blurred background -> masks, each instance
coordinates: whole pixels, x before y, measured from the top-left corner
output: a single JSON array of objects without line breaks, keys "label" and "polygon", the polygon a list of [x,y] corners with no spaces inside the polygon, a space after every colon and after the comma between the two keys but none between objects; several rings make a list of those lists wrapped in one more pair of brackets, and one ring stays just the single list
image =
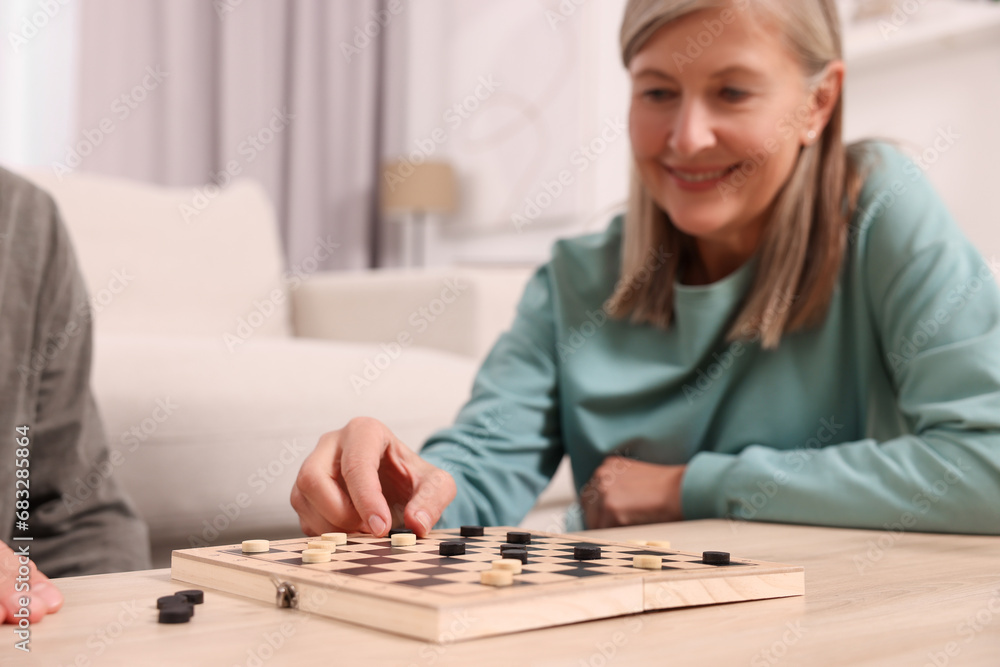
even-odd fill
[{"label": "blurred background", "polygon": [[[3,0],[0,27],[6,42],[0,61],[0,164],[33,178],[56,196],[70,228],[97,311],[94,384],[113,446],[125,460],[114,472],[127,484],[162,549],[293,533],[298,527],[286,500],[296,469],[321,434],[362,413],[381,418],[413,447],[453,418],[489,345],[509,323],[524,282],[556,238],[603,229],[625,198],[628,178],[627,83],[616,41],[625,0]],[[901,141],[986,257],[1000,254],[1000,199],[996,195],[994,158],[1000,151],[1000,4],[986,0],[845,0],[839,4],[844,21],[846,138],[885,137]],[[573,492],[564,470],[530,523],[554,530]],[[101,481],[81,480],[80,494]]]},{"label": "blurred background", "polygon": [[[236,162],[241,174],[260,181],[277,208],[286,259],[292,264],[307,252],[317,231],[333,234],[342,249],[324,262],[324,269],[355,269],[405,264],[401,244],[406,225],[392,222],[405,213],[378,210],[379,167],[392,160],[445,162],[456,180],[454,203],[426,216],[424,263],[542,261],[553,237],[602,227],[626,191],[628,146],[620,124],[626,118],[628,86],[618,55],[617,36],[624,0],[499,0],[471,3],[454,0],[136,0],[6,0],[0,9],[0,25],[9,45],[0,61],[0,163],[97,172],[173,186],[221,182],[227,163]],[[848,138],[876,135],[905,140],[916,154],[931,149],[942,128],[960,136],[926,169],[958,219],[989,255],[1000,248],[992,233],[1000,206],[990,193],[993,170],[988,161],[1000,146],[1000,34],[995,3],[977,0],[842,1],[848,71],[846,98]],[[567,168],[574,181],[549,203],[544,185]],[[271,138],[267,127],[276,113],[288,115]]]}]

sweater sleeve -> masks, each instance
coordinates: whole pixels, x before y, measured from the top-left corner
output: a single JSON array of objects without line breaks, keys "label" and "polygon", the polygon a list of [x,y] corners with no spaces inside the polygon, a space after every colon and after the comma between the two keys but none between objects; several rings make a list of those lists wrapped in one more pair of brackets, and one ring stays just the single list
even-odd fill
[{"label": "sweater sleeve", "polygon": [[862,195],[853,271],[860,285],[872,326],[873,345],[893,389],[898,413],[905,426],[897,437],[882,440],[866,439],[805,450],[779,450],[766,443],[753,444],[735,455],[704,451],[692,458],[682,486],[685,518],[724,516],[770,521],[935,532],[1000,534],[1000,295],[995,280],[996,264],[986,262],[960,232],[918,168],[893,151],[880,150],[880,159],[890,167],[869,179]]},{"label": "sweater sleeve", "polygon": [[548,267],[541,267],[527,284],[511,328],[498,339],[477,375],[470,399],[460,411],[455,424],[434,434],[421,450],[422,457],[454,476],[458,495],[441,516],[441,526],[465,524],[492,525],[516,525],[527,513],[550,480],[563,455],[558,415],[557,366],[552,295]]},{"label": "sweater sleeve", "polygon": [[52,202],[45,197],[47,211],[44,226],[49,239],[42,247],[48,250],[40,260],[43,268],[35,303],[35,328],[32,361],[24,366],[29,383],[26,422],[32,442],[30,460],[31,501],[29,534],[33,537],[32,556],[39,568],[49,576],[65,576],[147,568],[149,564],[148,535],[112,472],[116,466],[109,456],[105,434],[89,384],[92,352],[92,318],[84,282],[79,271],[68,234]]}]

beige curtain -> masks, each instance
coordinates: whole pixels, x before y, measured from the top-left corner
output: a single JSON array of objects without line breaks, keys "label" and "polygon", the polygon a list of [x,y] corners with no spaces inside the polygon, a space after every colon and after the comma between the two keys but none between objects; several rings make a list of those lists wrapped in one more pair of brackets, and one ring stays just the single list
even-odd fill
[{"label": "beige curtain", "polygon": [[384,61],[388,40],[402,29],[400,0],[85,0],[81,8],[81,66],[77,137],[90,137],[93,149],[75,159],[76,168],[171,185],[211,185],[181,215],[194,225],[201,208],[210,205],[215,185],[223,187],[233,175],[255,178],[265,185],[277,209],[289,266],[312,254],[320,242],[338,244],[322,268],[347,269],[377,266],[378,231],[376,198],[377,172],[384,126]]}]

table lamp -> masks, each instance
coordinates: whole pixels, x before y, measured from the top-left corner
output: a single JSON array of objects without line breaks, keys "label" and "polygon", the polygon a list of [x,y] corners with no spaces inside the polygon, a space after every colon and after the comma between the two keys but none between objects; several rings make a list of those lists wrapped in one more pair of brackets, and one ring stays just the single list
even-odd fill
[{"label": "table lamp", "polygon": [[431,213],[451,213],[456,207],[456,187],[454,173],[450,164],[443,162],[427,162],[417,165],[405,160],[388,163],[383,168],[382,211],[401,211],[406,213],[404,236],[404,253],[406,266],[422,266],[425,259],[426,214]]}]

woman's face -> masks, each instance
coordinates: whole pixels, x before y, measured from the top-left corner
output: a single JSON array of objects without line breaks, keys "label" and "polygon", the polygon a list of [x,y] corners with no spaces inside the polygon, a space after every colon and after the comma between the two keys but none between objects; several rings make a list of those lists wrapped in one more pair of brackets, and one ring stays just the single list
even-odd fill
[{"label": "woman's face", "polygon": [[820,131],[803,70],[791,53],[780,43],[776,29],[759,21],[751,10],[731,8],[696,11],[658,29],[628,65],[633,85],[630,113],[630,140],[641,179],[651,196],[681,230],[703,242],[715,243],[754,252],[771,203],[792,172],[801,146],[810,141],[809,130]]}]

